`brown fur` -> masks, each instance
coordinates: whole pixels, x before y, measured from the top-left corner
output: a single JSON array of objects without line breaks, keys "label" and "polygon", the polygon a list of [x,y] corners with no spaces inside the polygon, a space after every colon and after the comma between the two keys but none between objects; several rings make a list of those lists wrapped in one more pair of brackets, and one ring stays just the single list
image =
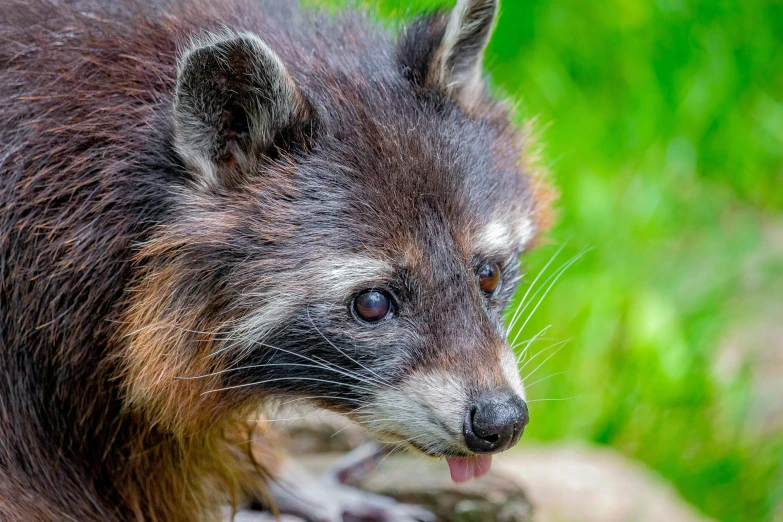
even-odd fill
[{"label": "brown fur", "polygon": [[[286,1],[128,0],[8,0],[0,13],[0,363],[0,520],[191,521],[217,519],[220,506],[259,496],[280,462],[274,456],[253,454],[249,442],[258,437],[257,426],[247,423],[265,399],[329,393],[318,405],[349,413],[366,399],[350,378],[363,370],[335,354],[334,345],[366,347],[365,364],[385,363],[383,378],[398,383],[419,367],[439,368],[468,376],[474,394],[502,384],[498,351],[507,348],[500,329],[500,313],[512,294],[517,258],[527,245],[510,244],[498,252],[474,252],[473,238],[494,214],[512,221],[531,216],[538,233],[548,226],[549,192],[528,159],[528,135],[510,125],[508,108],[471,83],[468,99],[427,78],[445,26],[442,14],[412,24],[398,41],[353,12],[333,22],[320,15],[302,15]],[[302,92],[292,119],[308,120],[280,131],[246,157],[227,145],[219,153],[221,184],[203,184],[175,151],[174,108],[178,59],[192,38],[225,27],[257,33],[277,53]],[[343,254],[375,256],[388,260],[400,274],[393,282],[410,294],[406,321],[362,330],[350,316],[343,296],[320,296],[313,281],[324,274],[310,267]],[[294,367],[299,353],[327,362],[306,368],[334,378],[331,365],[351,368],[336,388],[320,389],[311,373],[273,374],[270,385],[253,370],[282,361]],[[473,286],[478,255],[506,260],[509,283],[502,294],[486,301]],[[281,309],[256,332],[259,310]],[[261,345],[296,348],[294,355]],[[227,138],[243,146],[241,131]],[[454,306],[440,308],[440,298]]]},{"label": "brown fur", "polygon": [[[137,151],[148,149],[149,140],[158,140],[168,107],[158,101],[169,98],[175,75],[177,47],[193,34],[231,22],[202,3],[171,4],[171,16],[161,19],[143,18],[147,4],[139,4],[133,26],[108,18],[109,11],[84,3],[84,11],[56,2],[10,2],[0,13],[2,120],[22,123],[2,130],[2,215],[3,283],[0,302],[17,308],[11,322],[4,321],[0,340],[6,371],[25,371],[13,354],[16,349],[28,350],[34,360],[45,356],[49,385],[37,390],[66,412],[76,411],[81,416],[64,424],[42,412],[35,395],[11,405],[0,398],[1,423],[8,427],[29,423],[18,430],[27,455],[0,454],[0,519],[7,520],[156,520],[200,520],[217,515],[217,507],[260,483],[256,468],[247,485],[247,456],[231,459],[243,412],[213,396],[200,396],[211,379],[181,380],[217,367],[220,363],[203,358],[160,358],[173,352],[172,340],[206,355],[213,349],[210,340],[183,329],[211,331],[209,304],[182,303],[181,316],[172,317],[165,302],[176,265],[142,276],[133,288],[123,288],[132,277],[133,257],[141,267],[162,250],[176,249],[170,238],[150,241],[138,254],[132,254],[131,244],[148,239],[139,224],[159,221],[160,210],[149,205],[158,189],[153,179],[136,199],[124,187],[126,174],[144,162]],[[85,477],[67,455],[83,453],[86,446],[102,460],[84,463],[95,475]],[[252,5],[237,1],[234,16],[243,19]],[[95,227],[99,218],[102,230],[84,242],[84,227]],[[6,448],[14,447],[14,436],[3,429]],[[133,382],[123,395],[114,384]],[[18,205],[20,201],[41,211],[35,214]],[[18,387],[27,387],[27,378],[20,373]],[[76,177],[78,184],[52,182]],[[56,343],[57,353],[48,353],[48,344]],[[28,424],[48,418],[49,425]],[[48,312],[57,304],[63,312]],[[59,378],[57,367],[68,370]]]}]

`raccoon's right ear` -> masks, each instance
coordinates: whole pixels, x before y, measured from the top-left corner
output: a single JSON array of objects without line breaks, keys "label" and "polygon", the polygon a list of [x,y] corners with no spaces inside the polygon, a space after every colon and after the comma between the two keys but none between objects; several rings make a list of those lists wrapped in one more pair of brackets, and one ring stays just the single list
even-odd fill
[{"label": "raccoon's right ear", "polygon": [[484,86],[482,76],[483,55],[495,24],[499,8],[499,0],[457,0],[456,7],[449,13],[437,12],[414,21],[405,30],[399,43],[399,55],[404,74],[418,87],[436,90],[449,96],[465,109],[470,110],[481,97]]},{"label": "raccoon's right ear", "polygon": [[277,55],[258,37],[250,33],[211,35],[197,41],[184,53],[179,62],[174,111],[174,148],[199,185],[206,187],[219,187],[237,183],[252,164],[260,158],[274,153],[278,148],[290,146],[294,138],[302,138],[311,126],[313,111]]}]

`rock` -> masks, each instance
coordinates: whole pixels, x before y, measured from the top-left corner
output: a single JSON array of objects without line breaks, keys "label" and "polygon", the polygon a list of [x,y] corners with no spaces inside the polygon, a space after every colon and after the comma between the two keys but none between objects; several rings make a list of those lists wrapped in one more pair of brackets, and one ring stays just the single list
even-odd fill
[{"label": "rock", "polygon": [[410,456],[391,456],[382,463],[377,472],[361,485],[362,489],[390,496],[406,503],[424,505],[443,520],[451,522],[532,522],[532,507],[519,483],[500,472],[492,470],[485,477],[462,484],[455,484],[450,478],[446,464],[442,461],[437,461]]},{"label": "rock", "polygon": [[[445,462],[408,455],[394,454],[386,457],[373,474],[358,484],[361,489],[392,497],[402,502],[424,506],[445,522],[533,522],[532,507],[519,483],[501,471],[493,470],[484,477],[464,484],[456,484],[451,481]],[[320,473],[341,456],[340,453],[305,456],[298,461],[315,473]]]},{"label": "rock", "polygon": [[[680,498],[675,489],[646,468],[611,449],[586,446],[533,446],[524,443],[520,448],[495,457],[492,470],[486,477],[463,484],[455,484],[450,479],[445,462],[412,455],[394,453],[383,460],[375,473],[358,484],[361,489],[389,496],[406,503],[424,505],[445,522],[628,522],[704,522],[708,520]],[[298,461],[315,473],[321,473],[346,451],[370,439],[361,428],[342,417],[331,414],[314,413],[287,424],[289,444]]]},{"label": "rock", "polygon": [[[422,505],[438,516],[443,522],[533,522],[532,507],[519,483],[496,468],[480,479],[457,485],[451,480],[446,462],[412,455],[393,453],[383,459],[376,471],[356,485],[361,489],[391,497],[405,503]],[[287,442],[290,455],[297,455],[297,461],[314,473],[322,473],[344,453],[371,439],[364,430],[341,416],[324,412],[313,412],[304,416],[293,413],[285,417],[296,419],[286,423]]]},{"label": "rock", "polygon": [[495,457],[497,467],[522,485],[536,509],[535,522],[661,522],[704,522],[708,520],[683,501],[672,487],[646,468],[611,449],[582,446],[536,446],[517,450]]}]

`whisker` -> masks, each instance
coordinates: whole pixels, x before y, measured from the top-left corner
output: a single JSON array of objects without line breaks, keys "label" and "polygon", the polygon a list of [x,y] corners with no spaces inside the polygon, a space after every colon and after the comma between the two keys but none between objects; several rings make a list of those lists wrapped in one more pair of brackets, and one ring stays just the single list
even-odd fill
[{"label": "whisker", "polygon": [[530,377],[548,361],[564,348],[567,344],[572,338],[561,343],[562,345],[553,352],[540,363],[536,368],[526,375],[523,381]]},{"label": "whisker", "polygon": [[310,322],[313,327],[322,338],[330,345],[334,348],[340,353],[347,358],[359,366],[378,378],[381,384],[388,386],[396,390],[398,389],[390,383],[388,383],[385,379],[369,368],[354,359],[347,354],[328,339],[320,330],[315,324],[310,315],[308,306],[306,309],[306,313]]},{"label": "whisker", "polygon": [[247,422],[260,423],[270,423],[283,422],[287,422],[306,419],[309,415],[314,412],[309,412],[303,416],[278,419],[247,419]]},{"label": "whisker", "polygon": [[315,368],[322,368],[324,367],[310,364],[292,363],[264,363],[262,364],[257,364],[225,369],[197,376],[182,377],[180,376],[175,378],[179,380],[196,380],[213,376],[244,370],[268,367],[292,367]]},{"label": "whisker", "polygon": [[537,282],[546,271],[551,264],[565,247],[567,243],[563,243],[557,250],[537,275],[522,298],[509,323],[508,330],[511,331],[518,319],[518,315],[523,311],[522,305],[524,304],[526,309],[526,301],[529,294],[535,286]]},{"label": "whisker", "polygon": [[524,401],[528,404],[537,402],[552,401],[563,401],[572,400],[580,397],[584,394],[578,394],[578,395],[570,397],[562,398],[547,398],[537,399],[526,401]]},{"label": "whisker", "polygon": [[[512,342],[513,345],[532,317],[548,294],[559,279],[567,270],[569,268],[585,254],[590,249],[584,249],[573,257],[567,262],[557,271],[548,278],[544,285],[551,280],[552,280],[544,293],[528,316],[526,320],[518,330]],[[538,295],[541,289],[539,288],[535,295]]]},{"label": "whisker", "polygon": [[528,315],[524,323],[516,331],[512,344],[516,343],[519,336],[524,330],[527,324],[554,285],[570,266],[574,264],[584,252],[581,252],[568,260],[550,275],[547,278],[537,290],[533,294],[530,299],[520,311],[527,310],[528,306],[544,291],[544,293]]},{"label": "whisker", "polygon": [[537,380],[532,383],[524,385],[526,390],[539,383],[549,379],[553,377],[567,373],[567,371],[561,371]]},{"label": "whisker", "polygon": [[[380,461],[376,467],[374,471],[377,472],[377,471],[385,460],[393,453],[403,447],[406,443],[420,438],[424,435],[418,435],[420,436],[411,437],[407,439],[402,440],[383,457]],[[390,443],[393,444],[394,442]]]},{"label": "whisker", "polygon": [[329,437],[332,438],[333,438],[342,432],[352,427],[351,425],[347,425],[335,432]]},{"label": "whisker", "polygon": [[[527,341],[527,343],[525,347],[520,353],[516,360],[517,367],[519,365],[523,357],[526,356],[528,350],[531,344],[536,341],[539,337],[549,329],[552,325],[550,324],[537,333],[537,334]],[[518,348],[516,345],[512,347],[512,350]],[[525,343],[523,341],[519,346]]]},{"label": "whisker", "polygon": [[315,363],[315,365],[311,365],[295,363],[266,363],[254,365],[250,365],[234,368],[226,369],[199,376],[177,377],[182,380],[194,380],[235,371],[257,368],[281,366],[288,367],[322,368],[354,379],[362,383],[371,384],[375,384],[374,381],[367,380],[360,376],[346,369],[325,363],[322,364],[302,354],[286,350],[282,348],[258,342],[257,344],[267,347],[271,349],[279,350]]},{"label": "whisker", "polygon": [[[308,412],[301,416],[297,417],[292,417],[280,419],[247,419],[247,422],[262,423],[269,423],[302,420],[313,414],[318,413],[318,410],[314,410]],[[369,406],[369,404],[364,405],[350,411],[350,413],[354,413],[359,410]],[[350,426],[347,426],[339,431],[341,431]],[[387,420],[393,420],[392,418]]]},{"label": "whisker", "polygon": [[259,341],[257,344],[272,349],[280,351],[287,354],[302,358],[317,365],[317,366],[325,369],[329,369],[339,374],[353,378],[360,382],[368,384],[378,384],[385,385],[382,383],[378,383],[373,380],[369,380],[364,377],[349,370],[324,360],[316,356],[310,357],[306,355],[279,347],[267,344]]},{"label": "whisker", "polygon": [[331,384],[374,393],[375,390],[372,390],[351,384],[338,382],[325,379],[302,377],[283,377],[250,383],[246,383],[209,390],[202,393],[202,396],[207,394],[253,386],[258,386],[274,382],[289,381],[293,380],[319,382]]},{"label": "whisker", "polygon": [[[519,341],[516,345],[510,345],[512,350],[516,352],[519,348],[532,342],[545,341],[554,341],[559,339],[556,337],[544,337],[540,335],[545,332],[540,331],[531,339],[527,339]],[[554,325],[550,324],[545,327],[541,330],[547,330]]]},{"label": "whisker", "polygon": [[523,366],[518,369],[521,371],[529,364],[533,362],[537,358],[541,355],[552,349],[565,344],[572,339],[569,339],[552,344],[541,350],[530,358],[531,359],[527,360]]},{"label": "whisker", "polygon": [[[312,396],[300,397],[292,399],[287,400],[279,404],[280,407],[299,401],[304,401],[318,399],[329,399],[344,400],[344,397],[333,396],[327,395],[319,395],[317,396]],[[370,402],[366,401],[357,400],[352,398],[351,401],[356,402],[363,404],[371,404]]]}]

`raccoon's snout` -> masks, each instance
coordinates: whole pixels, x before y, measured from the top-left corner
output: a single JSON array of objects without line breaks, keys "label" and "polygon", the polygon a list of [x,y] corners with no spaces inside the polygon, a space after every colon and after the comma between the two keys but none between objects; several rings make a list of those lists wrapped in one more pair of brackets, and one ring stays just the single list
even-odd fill
[{"label": "raccoon's snout", "polygon": [[464,424],[463,431],[467,448],[476,453],[494,453],[506,450],[516,444],[529,421],[529,413],[526,403],[514,393],[493,393],[482,395],[468,411]]}]

